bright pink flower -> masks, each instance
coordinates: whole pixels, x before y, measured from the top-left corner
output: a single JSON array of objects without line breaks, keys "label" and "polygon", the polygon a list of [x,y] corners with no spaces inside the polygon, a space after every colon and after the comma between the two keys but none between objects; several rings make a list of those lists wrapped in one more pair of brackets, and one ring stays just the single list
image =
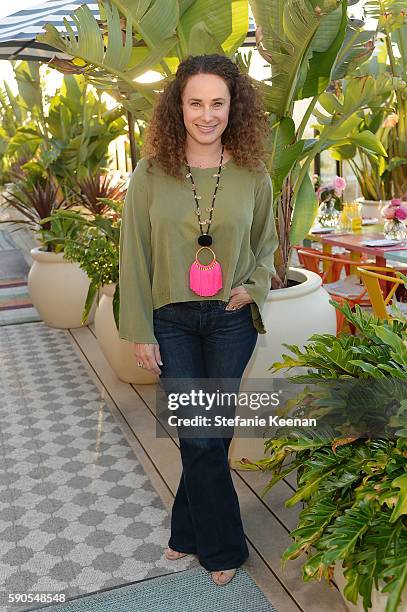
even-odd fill
[{"label": "bright pink flower", "polygon": [[407,219],[407,208],[401,204],[401,205],[396,208],[394,212],[394,217],[398,219],[399,221],[403,221]]},{"label": "bright pink flower", "polygon": [[402,204],[402,200],[399,198],[393,198],[391,201],[391,205],[396,206],[400,206]]},{"label": "bright pink flower", "polygon": [[396,208],[390,204],[388,204],[384,206],[381,211],[381,215],[386,219],[394,219],[394,216]]},{"label": "bright pink flower", "polygon": [[334,184],[333,185],[335,190],[338,191],[342,192],[346,187],[346,181],[344,178],[337,176],[336,176],[334,180]]}]

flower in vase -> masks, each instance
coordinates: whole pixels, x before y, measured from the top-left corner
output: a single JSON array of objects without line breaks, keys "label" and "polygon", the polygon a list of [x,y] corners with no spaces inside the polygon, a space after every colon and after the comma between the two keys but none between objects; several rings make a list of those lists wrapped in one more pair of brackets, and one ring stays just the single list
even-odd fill
[{"label": "flower in vase", "polygon": [[397,207],[396,206],[394,213],[394,218],[398,219],[400,221],[405,221],[407,218],[407,209],[405,206],[401,205]]},{"label": "flower in vase", "polygon": [[387,204],[382,208],[381,213],[382,217],[389,220],[394,218],[395,207],[390,204]]},{"label": "flower in vase", "polygon": [[390,220],[405,221],[407,218],[407,207],[403,203],[401,199],[397,198],[393,198],[390,203],[383,207],[381,214],[386,220]]},{"label": "flower in vase", "polygon": [[333,183],[333,187],[335,191],[336,195],[341,196],[346,187],[346,180],[342,177],[336,176]]}]

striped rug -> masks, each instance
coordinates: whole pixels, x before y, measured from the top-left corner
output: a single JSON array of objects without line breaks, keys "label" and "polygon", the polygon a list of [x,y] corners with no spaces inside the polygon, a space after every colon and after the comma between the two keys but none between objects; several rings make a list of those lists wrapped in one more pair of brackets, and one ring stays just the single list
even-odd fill
[{"label": "striped rug", "polygon": [[0,279],[0,326],[30,322],[41,321],[41,317],[33,306],[28,292],[26,279]]}]

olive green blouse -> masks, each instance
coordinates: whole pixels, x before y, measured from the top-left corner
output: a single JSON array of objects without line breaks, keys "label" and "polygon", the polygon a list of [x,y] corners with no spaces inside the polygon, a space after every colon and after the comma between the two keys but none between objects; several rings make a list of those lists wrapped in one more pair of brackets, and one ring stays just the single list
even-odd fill
[{"label": "olive green blouse", "polygon": [[[210,227],[213,242],[211,246],[222,268],[223,288],[213,296],[205,297],[196,294],[189,288],[189,269],[199,247],[197,241],[200,231],[193,192],[190,178],[184,177],[182,182],[167,174],[155,161],[152,170],[147,174],[147,157],[143,157],[138,163],[131,177],[124,205],[120,237],[120,259],[119,268],[120,302],[119,333],[120,338],[137,343],[158,343],[154,335],[153,310],[172,302],[214,299],[229,302],[231,288],[243,285],[254,301],[250,304],[253,322],[259,333],[266,333],[262,317],[262,309],[269,292],[274,268],[274,253],[278,245],[273,209],[273,195],[271,179],[263,162],[260,173],[238,166],[232,158],[225,162],[222,170]],[[205,208],[211,206],[218,168],[202,168],[191,167],[192,174],[200,200],[201,221],[210,217]],[[207,265],[212,259],[211,252],[204,248],[199,255],[199,261]]]}]

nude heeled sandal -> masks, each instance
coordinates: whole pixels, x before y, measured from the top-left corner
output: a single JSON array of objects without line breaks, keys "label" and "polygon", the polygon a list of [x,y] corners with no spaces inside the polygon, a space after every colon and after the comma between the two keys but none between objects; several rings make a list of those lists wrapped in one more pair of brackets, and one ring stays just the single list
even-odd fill
[{"label": "nude heeled sandal", "polygon": [[211,571],[212,580],[219,586],[223,586],[227,584],[232,580],[236,573],[236,569],[231,569],[227,570]]}]

